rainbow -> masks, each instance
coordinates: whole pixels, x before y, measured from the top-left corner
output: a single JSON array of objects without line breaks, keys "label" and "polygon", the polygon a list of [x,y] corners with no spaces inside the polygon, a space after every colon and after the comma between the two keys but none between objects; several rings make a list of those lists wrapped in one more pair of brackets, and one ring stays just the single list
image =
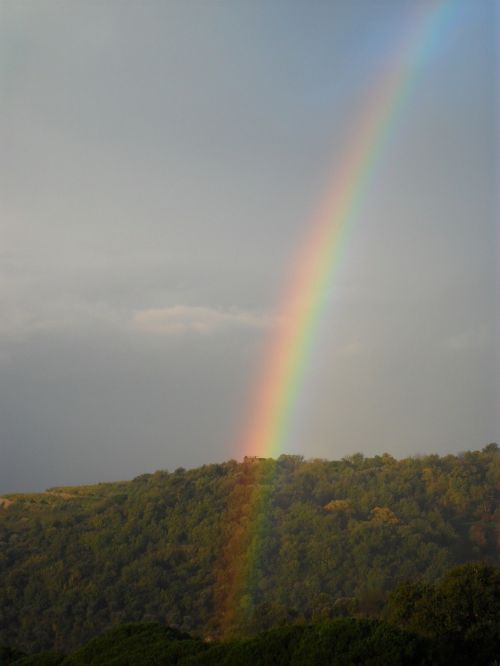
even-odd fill
[{"label": "rainbow", "polygon": [[[309,224],[305,240],[293,265],[292,277],[277,313],[278,326],[262,364],[262,372],[255,389],[247,426],[239,443],[239,456],[273,458],[282,453],[288,437],[301,384],[323,313],[330,297],[349,231],[359,215],[370,188],[375,171],[394,131],[420,71],[428,59],[459,4],[457,0],[446,0],[442,2],[418,3],[418,12],[395,55],[377,79],[364,104],[365,111],[356,126],[342,158],[319,214]],[[225,571],[228,579],[222,611],[222,624],[229,626],[242,606],[248,606],[247,593],[258,565],[260,536],[266,524],[266,503],[271,491],[271,466],[265,467],[266,462],[246,465],[254,471],[247,474],[241,507],[235,507],[233,517],[241,527],[225,549]]]}]

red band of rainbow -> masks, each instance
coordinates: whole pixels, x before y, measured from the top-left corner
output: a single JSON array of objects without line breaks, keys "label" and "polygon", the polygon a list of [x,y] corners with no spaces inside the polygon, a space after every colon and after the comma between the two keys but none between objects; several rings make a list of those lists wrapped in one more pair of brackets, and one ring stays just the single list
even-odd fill
[{"label": "red band of rainbow", "polygon": [[[456,12],[460,0],[418,2],[417,12],[399,49],[375,84],[367,99],[364,112],[355,128],[320,214],[309,226],[304,244],[295,263],[288,289],[277,314],[277,319],[283,323],[278,327],[265,356],[261,376],[256,386],[247,425],[238,447],[239,456],[276,457],[284,451],[304,372],[313,347],[322,314],[329,299],[349,229],[357,219],[369,191],[373,176],[414,85],[416,77]],[[255,463],[253,475],[247,470],[244,507],[232,507],[240,523],[237,535],[225,545],[225,559],[226,592],[220,612],[222,626],[227,628],[248,602],[245,598],[251,585],[260,551],[261,535],[267,511],[266,504],[270,495],[270,480],[264,465]]]}]

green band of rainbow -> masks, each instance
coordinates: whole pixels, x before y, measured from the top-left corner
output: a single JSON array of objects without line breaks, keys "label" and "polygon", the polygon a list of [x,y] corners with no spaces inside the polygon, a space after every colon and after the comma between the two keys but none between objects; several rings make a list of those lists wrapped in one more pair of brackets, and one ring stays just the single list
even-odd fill
[{"label": "green band of rainbow", "polygon": [[[264,360],[261,377],[256,387],[247,426],[239,444],[239,454],[267,458],[277,456],[284,451],[305,369],[311,353],[322,315],[332,291],[335,276],[349,231],[359,215],[371,186],[373,176],[413,87],[417,75],[453,17],[460,0],[421,2],[417,1],[418,11],[401,46],[373,87],[364,107],[366,111],[357,125],[340,165],[320,214],[312,220],[294,266],[291,279],[277,317],[281,322]],[[223,561],[225,593],[220,603],[221,629],[228,628],[237,616],[248,614],[249,601],[262,556],[262,538],[272,490],[272,461],[247,465],[245,487],[240,506],[232,507],[238,528],[236,535],[225,544]]]},{"label": "green band of rainbow", "polygon": [[419,14],[412,23],[410,34],[406,35],[397,57],[392,59],[382,77],[377,81],[366,102],[366,110],[354,132],[321,212],[317,219],[312,221],[304,244],[299,253],[286,294],[279,309],[277,319],[282,322],[265,357],[262,374],[256,386],[251,413],[239,447],[241,455],[272,457],[282,453],[284,449],[301,383],[323,312],[332,292],[335,274],[339,266],[348,232],[358,216],[369,191],[375,170],[394,130],[403,107],[412,89],[416,76],[451,17],[459,0],[447,0],[443,2],[419,3]]}]

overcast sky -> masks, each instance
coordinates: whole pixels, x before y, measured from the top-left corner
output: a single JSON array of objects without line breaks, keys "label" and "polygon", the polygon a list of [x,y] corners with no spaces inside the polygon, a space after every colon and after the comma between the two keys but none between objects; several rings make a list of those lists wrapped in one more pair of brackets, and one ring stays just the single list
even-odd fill
[{"label": "overcast sky", "polygon": [[[0,0],[1,133],[0,350],[0,492],[43,489],[47,486],[129,478],[145,472],[220,461],[234,457],[261,355],[277,323],[275,314],[291,264],[326,187],[378,72],[408,32],[418,0],[105,0]],[[287,452],[334,459],[358,451],[370,455],[386,451],[398,456],[479,448],[498,439],[495,314],[497,309],[496,267],[495,134],[497,75],[495,0],[457,0],[455,19],[446,25],[428,56],[377,166],[370,192],[349,234],[299,397]]]}]

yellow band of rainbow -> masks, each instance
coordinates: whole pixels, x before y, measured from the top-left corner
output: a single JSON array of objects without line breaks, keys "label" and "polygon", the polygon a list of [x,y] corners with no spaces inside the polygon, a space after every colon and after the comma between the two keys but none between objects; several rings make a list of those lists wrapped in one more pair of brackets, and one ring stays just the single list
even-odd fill
[{"label": "yellow band of rainbow", "polygon": [[369,191],[373,175],[397,123],[404,105],[414,85],[416,77],[441,34],[444,27],[448,25],[460,0],[447,0],[443,2],[418,2],[418,12],[396,56],[392,58],[382,75],[375,83],[365,105],[365,111],[355,129],[334,179],[319,216],[312,220],[292,271],[292,276],[276,317],[280,324],[265,356],[260,379],[256,386],[247,425],[238,446],[240,456],[274,457],[283,452],[301,383],[323,312],[332,292],[335,274],[339,266],[348,232],[358,216]]},{"label": "yellow band of rainbow", "polygon": [[[423,67],[448,26],[452,24],[461,0],[450,0],[423,2],[416,0],[417,11],[399,48],[375,83],[365,103],[365,110],[356,126],[332,183],[320,213],[309,225],[304,243],[293,266],[292,278],[276,316],[280,322],[265,357],[260,378],[255,388],[247,425],[238,444],[238,456],[276,457],[284,451],[302,381],[322,315],[328,302],[349,230],[358,218],[370,188],[374,173],[396,127],[397,122],[413,88],[418,73]],[[262,553],[262,544],[272,487],[267,462],[246,465],[245,492],[241,493],[242,506],[231,507],[239,527],[234,536],[225,544],[223,561],[224,597],[220,602],[219,613],[222,631],[227,630],[242,611],[248,617],[249,598]]]}]

